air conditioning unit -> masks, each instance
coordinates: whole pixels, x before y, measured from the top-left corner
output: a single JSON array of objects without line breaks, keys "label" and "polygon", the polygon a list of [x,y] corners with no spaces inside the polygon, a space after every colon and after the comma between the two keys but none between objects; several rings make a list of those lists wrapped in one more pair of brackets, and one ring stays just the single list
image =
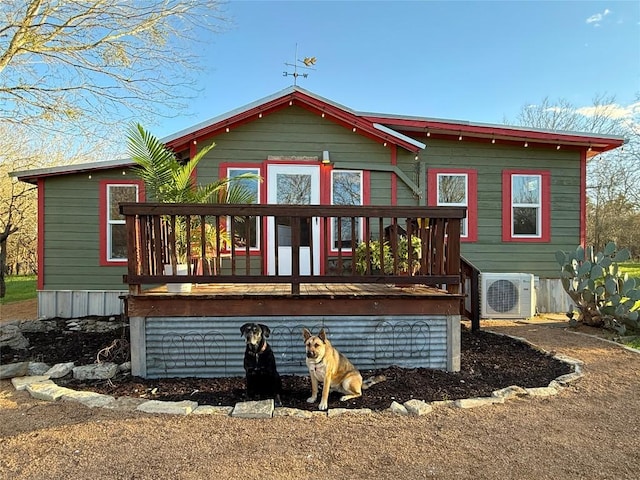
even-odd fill
[{"label": "air conditioning unit", "polygon": [[536,311],[536,301],[534,275],[526,273],[481,273],[480,278],[481,312],[481,318],[528,318],[534,316]]}]

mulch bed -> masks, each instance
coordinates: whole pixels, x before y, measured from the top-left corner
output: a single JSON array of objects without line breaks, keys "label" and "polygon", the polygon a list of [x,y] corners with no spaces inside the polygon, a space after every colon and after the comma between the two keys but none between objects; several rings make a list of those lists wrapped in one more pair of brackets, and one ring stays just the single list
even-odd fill
[{"label": "mulch bed", "polygon": [[[383,369],[362,371],[363,378],[383,374],[388,379],[366,390],[362,397],[346,402],[339,402],[340,394],[332,393],[329,398],[329,407],[367,408],[384,411],[394,400],[401,403],[414,398],[428,402],[432,401],[489,396],[495,390],[514,385],[529,388],[547,386],[552,379],[572,371],[571,367],[516,340],[482,331],[473,333],[463,328],[461,338],[461,372],[452,373],[423,368],[408,369],[394,366]],[[127,396],[169,401],[192,400],[202,405],[233,405],[238,402],[246,401],[243,377],[221,378],[190,378],[146,379],[124,375],[119,375],[108,381],[79,381],[71,379],[57,379],[56,383],[76,389],[93,391],[116,396]],[[31,343],[27,350],[0,349],[0,360],[2,364],[26,360],[40,361],[50,364],[73,361],[78,365],[95,363],[99,351],[113,344],[114,340],[128,339],[128,331],[122,329],[107,333],[72,332],[62,329],[46,333],[24,333]],[[310,392],[310,383],[307,376],[283,375],[282,406],[311,410],[317,409],[317,404],[311,405],[306,402]],[[119,363],[127,360],[121,353],[120,358],[108,358]]]}]

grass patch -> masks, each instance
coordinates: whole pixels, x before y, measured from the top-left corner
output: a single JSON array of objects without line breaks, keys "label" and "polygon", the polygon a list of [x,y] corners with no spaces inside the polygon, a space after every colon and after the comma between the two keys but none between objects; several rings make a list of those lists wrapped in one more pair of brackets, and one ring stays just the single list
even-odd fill
[{"label": "grass patch", "polygon": [[620,271],[624,273],[628,273],[629,276],[636,279],[636,283],[640,283],[640,263],[628,262],[618,264]]},{"label": "grass patch", "polygon": [[6,294],[4,298],[0,298],[0,304],[5,304],[32,299],[37,298],[36,287],[36,275],[31,275],[29,276],[9,276],[5,277],[6,289]]},{"label": "grass patch", "polygon": [[633,339],[625,342],[623,343],[627,346],[636,349],[640,349],[640,337],[637,337]]}]

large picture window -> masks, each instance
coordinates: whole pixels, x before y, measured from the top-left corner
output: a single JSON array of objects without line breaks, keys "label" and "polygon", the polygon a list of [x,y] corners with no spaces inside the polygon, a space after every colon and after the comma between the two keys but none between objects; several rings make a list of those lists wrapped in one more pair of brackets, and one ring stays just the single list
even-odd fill
[{"label": "large picture window", "polygon": [[125,202],[138,202],[141,198],[141,183],[137,181],[101,181],[101,188],[101,265],[122,265],[127,263],[127,240],[125,218],[119,211],[119,204]]},{"label": "large picture window", "polygon": [[461,241],[477,241],[477,174],[475,170],[457,169],[430,169],[428,173],[428,193],[429,205],[434,206],[448,206],[465,207],[468,213],[461,223]]},{"label": "large picture window", "polygon": [[528,171],[504,171],[503,176],[503,240],[510,241],[549,241],[549,226],[550,222],[549,215],[550,182],[548,172]]},{"label": "large picture window", "polygon": [[[246,221],[235,225],[234,239],[236,246],[244,249],[248,243],[251,250],[258,250],[260,247],[260,226],[257,217],[249,217]],[[252,193],[253,198],[252,203],[258,203],[260,198],[260,188],[261,184],[258,178],[236,179],[236,183],[240,184],[243,188]],[[260,173],[260,168],[234,167],[228,167],[226,173],[228,178],[233,179],[244,174],[253,174],[259,177]],[[231,227],[231,220],[227,219],[227,229],[230,233]]]},{"label": "large picture window", "polygon": [[[331,175],[331,204],[336,205],[344,205],[355,206],[363,204],[363,172],[352,170],[332,170]],[[339,223],[338,218],[333,218],[331,224],[331,249],[335,251],[339,248],[350,251],[354,241],[357,243],[362,240],[363,236],[362,230],[363,226],[360,218],[341,218]],[[354,230],[357,238],[352,238]]]}]

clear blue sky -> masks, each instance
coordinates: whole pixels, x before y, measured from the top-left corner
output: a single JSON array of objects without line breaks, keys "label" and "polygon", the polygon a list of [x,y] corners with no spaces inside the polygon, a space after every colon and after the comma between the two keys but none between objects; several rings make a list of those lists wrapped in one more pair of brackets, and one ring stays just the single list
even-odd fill
[{"label": "clear blue sky", "polygon": [[209,38],[206,45],[198,45],[205,67],[197,82],[201,91],[198,98],[190,101],[186,116],[162,120],[153,130],[161,137],[247,104],[292,85],[293,77],[283,77],[283,71],[293,71],[285,62],[294,63],[297,43],[299,60],[309,55],[317,57],[316,71],[309,72],[309,78],[298,78],[299,86],[356,110],[495,123],[502,123],[505,117],[513,119],[524,104],[540,102],[545,97],[567,99],[577,106],[589,106],[595,94],[614,94],[619,105],[631,107],[640,97],[640,1],[561,1],[449,1],[445,2],[311,1],[231,1],[225,6],[224,15],[232,22],[226,30]]}]

